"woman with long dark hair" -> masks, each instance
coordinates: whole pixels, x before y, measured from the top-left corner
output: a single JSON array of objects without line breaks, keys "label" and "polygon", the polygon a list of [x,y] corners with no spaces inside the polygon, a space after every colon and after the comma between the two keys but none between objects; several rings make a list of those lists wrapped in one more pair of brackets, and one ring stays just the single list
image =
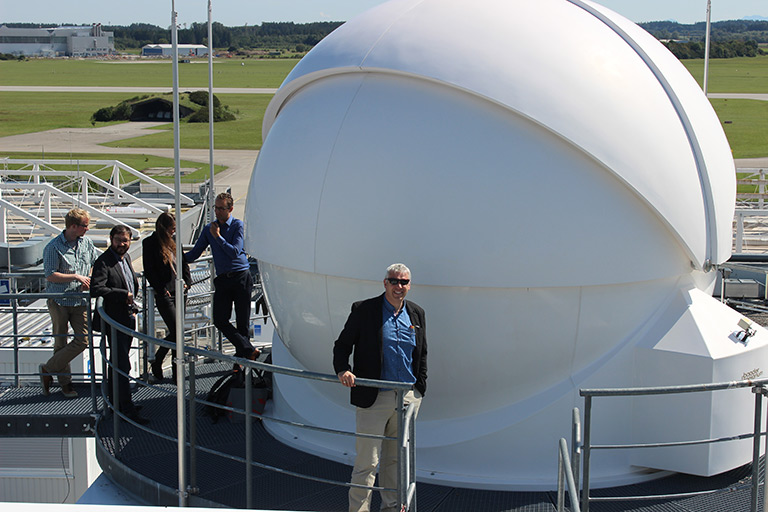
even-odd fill
[{"label": "woman with long dark hair", "polygon": [[[168,333],[164,340],[175,342],[176,332],[175,283],[177,273],[176,250],[175,236],[176,224],[174,216],[169,213],[163,213],[156,219],[156,231],[143,242],[143,256],[144,274],[154,291],[155,303],[159,312],[167,327]],[[161,346],[157,350],[151,366],[152,373],[156,379],[163,379],[163,361],[169,349]],[[191,286],[191,277],[189,266],[186,261],[182,261],[182,275],[185,291]],[[176,381],[176,365],[172,363],[173,380]],[[175,349],[173,355],[174,359],[176,355]]]}]

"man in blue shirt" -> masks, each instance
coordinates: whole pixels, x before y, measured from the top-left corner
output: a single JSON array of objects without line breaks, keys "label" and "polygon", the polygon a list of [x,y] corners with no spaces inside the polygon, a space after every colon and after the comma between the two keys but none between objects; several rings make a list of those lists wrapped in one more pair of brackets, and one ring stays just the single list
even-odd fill
[{"label": "man in blue shirt", "polygon": [[[89,229],[90,215],[82,208],[73,208],[65,215],[65,230],[47,244],[43,252],[43,262],[46,281],[46,292],[64,294],[56,298],[48,298],[47,303],[52,322],[52,333],[54,337],[54,355],[46,362],[39,367],[43,395],[49,395],[54,373],[56,374],[64,396],[70,399],[78,395],[71,383],[71,375],[70,362],[87,348],[87,323],[88,299],[82,297],[66,296],[88,291],[90,287],[90,271],[99,254],[92,241],[85,235]],[[70,324],[74,334],[72,342],[67,343],[67,336]]]},{"label": "man in blue shirt", "polygon": [[[250,314],[253,280],[249,270],[249,265],[244,248],[244,229],[242,221],[231,216],[233,208],[233,197],[228,193],[220,193],[215,200],[215,214],[216,220],[204,228],[193,249],[185,254],[185,259],[189,264],[199,258],[206,247],[210,246],[216,272],[214,281],[213,310],[213,323],[236,349],[236,356],[254,360],[259,355],[259,351],[253,347],[249,340]],[[233,304],[235,309],[236,327],[230,321]]]},{"label": "man in blue shirt", "polygon": [[[417,412],[426,389],[427,369],[427,351],[425,314],[423,309],[411,301],[404,301],[410,287],[410,269],[399,263],[388,266],[384,283],[385,292],[377,297],[355,303],[342,331],[334,344],[333,361],[335,371],[341,383],[350,389],[351,403],[356,406],[356,432],[396,438],[398,431],[396,394],[395,390],[356,386],[356,377],[410,383],[415,388],[404,396],[404,405],[415,404]],[[397,442],[356,437],[356,458],[351,480],[352,483],[370,487],[374,484],[377,464],[380,472],[380,486],[391,489],[397,487]],[[370,510],[371,489],[351,487],[349,491],[349,512],[366,512]],[[381,511],[399,511],[397,496],[394,491],[381,491]],[[349,364],[349,356],[353,354],[353,368]]]}]

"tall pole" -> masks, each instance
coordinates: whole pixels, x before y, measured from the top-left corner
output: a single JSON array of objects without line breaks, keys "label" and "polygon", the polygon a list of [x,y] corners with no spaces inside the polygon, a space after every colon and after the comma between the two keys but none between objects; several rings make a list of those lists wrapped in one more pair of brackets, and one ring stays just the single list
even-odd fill
[{"label": "tall pole", "polygon": [[705,48],[704,74],[703,83],[703,91],[706,96],[708,92],[708,80],[709,58],[710,48],[711,6],[711,0],[707,0],[706,15],[706,25]]},{"label": "tall pole", "polygon": [[213,88],[213,55],[212,8],[211,0],[208,0],[208,61],[209,83],[209,168],[210,168],[208,201],[209,205],[208,212],[208,219],[210,223],[214,221],[213,209],[215,200],[214,183],[214,111]]},{"label": "tall pole", "polygon": [[[184,309],[183,279],[182,272],[177,271],[175,286],[176,324],[176,357],[175,362],[177,370],[177,434],[178,444],[177,448],[178,460],[178,505],[182,507],[186,506],[187,500],[186,467],[186,425],[185,404],[186,394],[185,390],[184,351],[184,330],[183,319],[185,314]],[[181,182],[180,175],[180,140],[179,117],[179,95],[177,14],[175,10],[175,0],[172,0],[172,18],[171,23],[173,54],[172,70],[173,78],[173,110],[174,146],[175,202],[175,212],[177,227],[175,235],[177,269],[182,269],[181,214],[180,189]]]}]

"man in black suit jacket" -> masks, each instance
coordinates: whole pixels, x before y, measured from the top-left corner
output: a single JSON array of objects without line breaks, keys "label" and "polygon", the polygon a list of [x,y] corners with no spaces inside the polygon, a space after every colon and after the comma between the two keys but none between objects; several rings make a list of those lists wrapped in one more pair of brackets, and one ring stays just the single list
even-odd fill
[{"label": "man in black suit jacket", "polygon": [[[92,297],[104,297],[103,307],[106,314],[124,326],[134,329],[137,309],[134,300],[139,285],[131,264],[131,259],[127,252],[131,244],[131,232],[127,226],[117,225],[110,232],[110,247],[95,261],[92,273],[90,293]],[[132,402],[129,377],[118,373],[118,397],[117,402],[120,411],[139,424],[146,424],[150,421],[140,416],[137,408]],[[131,369],[129,356],[132,340],[131,336],[117,331],[116,340],[112,340],[112,329],[108,326],[106,333],[111,350],[117,350],[117,368],[127,375]],[[112,393],[113,372],[111,366],[108,372],[108,393],[111,403],[115,403]]]},{"label": "man in black suit jacket", "polygon": [[[350,388],[351,403],[356,406],[356,431],[361,433],[392,437],[398,436],[396,392],[391,389],[383,389],[355,385],[356,377],[410,383],[415,387],[405,395],[405,405],[415,403],[417,410],[426,391],[427,361],[426,325],[424,310],[412,301],[404,301],[410,287],[410,271],[404,264],[394,264],[387,268],[384,284],[385,293],[377,297],[354,303],[346,323],[334,345],[334,369],[341,383]],[[350,482],[370,487],[374,484],[377,464],[380,466],[380,487],[397,488],[397,442],[356,437],[356,459]],[[349,493],[349,511],[360,512],[370,510],[371,489],[351,487]],[[381,511],[399,511],[397,494],[392,491],[381,491]],[[353,354],[353,368],[349,364],[349,356]]]}]

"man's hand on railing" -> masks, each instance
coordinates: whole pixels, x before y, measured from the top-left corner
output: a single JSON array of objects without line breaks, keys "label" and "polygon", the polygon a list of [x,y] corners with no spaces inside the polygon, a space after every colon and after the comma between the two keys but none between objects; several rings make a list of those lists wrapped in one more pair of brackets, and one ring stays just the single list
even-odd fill
[{"label": "man's hand on railing", "polygon": [[348,370],[341,372],[337,375],[340,381],[344,386],[349,387],[355,387],[355,375],[351,371]]}]

